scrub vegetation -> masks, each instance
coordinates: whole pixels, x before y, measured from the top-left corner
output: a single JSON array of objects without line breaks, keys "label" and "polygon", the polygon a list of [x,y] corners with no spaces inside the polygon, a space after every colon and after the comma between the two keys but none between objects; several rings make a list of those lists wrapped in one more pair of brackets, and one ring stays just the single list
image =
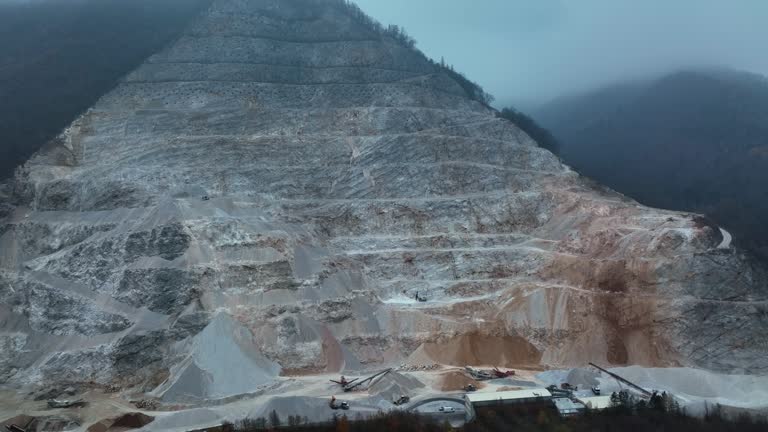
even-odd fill
[{"label": "scrub vegetation", "polygon": [[736,246],[748,248],[768,262],[768,155],[768,78],[739,71],[716,69],[690,69],[650,81],[619,84],[577,96],[555,100],[534,113],[536,120],[552,131],[561,143],[563,160],[580,172],[647,205],[656,207],[704,213],[733,234]]},{"label": "scrub vegetation", "polygon": [[619,406],[602,411],[588,412],[582,416],[563,418],[553,409],[522,409],[518,407],[499,407],[479,410],[477,420],[460,428],[454,428],[446,422],[441,422],[434,418],[408,413],[397,413],[377,416],[367,419],[350,419],[340,415],[334,422],[321,425],[304,425],[301,418],[282,419],[274,412],[267,419],[263,418],[232,424],[227,424],[217,430],[208,429],[215,432],[247,432],[277,429],[300,432],[445,432],[449,431],[466,432],[614,432],[628,431],[637,432],[763,432],[768,429],[766,421],[745,415],[729,418],[723,415],[721,409],[714,409],[702,418],[695,418],[678,411],[646,406],[635,407]]}]

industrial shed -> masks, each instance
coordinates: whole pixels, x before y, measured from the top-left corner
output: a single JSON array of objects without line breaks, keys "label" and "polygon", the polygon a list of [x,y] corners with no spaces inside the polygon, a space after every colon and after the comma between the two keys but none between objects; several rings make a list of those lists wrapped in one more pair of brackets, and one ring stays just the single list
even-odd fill
[{"label": "industrial shed", "polygon": [[487,392],[471,393],[466,395],[466,402],[476,408],[503,405],[528,405],[551,404],[552,396],[550,392],[546,389],[540,388],[531,389],[497,392]]},{"label": "industrial shed", "polygon": [[586,406],[579,402],[575,402],[570,399],[566,398],[555,398],[553,400],[554,404],[557,409],[559,414],[563,417],[568,417],[583,414],[586,410]]},{"label": "industrial shed", "polygon": [[590,397],[580,397],[576,399],[583,404],[589,409],[599,410],[609,408],[611,405],[611,396],[592,396]]}]

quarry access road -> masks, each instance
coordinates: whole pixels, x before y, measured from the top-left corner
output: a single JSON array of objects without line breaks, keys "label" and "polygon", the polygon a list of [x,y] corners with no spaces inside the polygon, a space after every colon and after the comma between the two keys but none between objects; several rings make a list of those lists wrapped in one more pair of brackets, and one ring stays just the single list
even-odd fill
[{"label": "quarry access road", "polygon": [[730,246],[732,242],[732,236],[729,232],[722,228],[719,228],[723,237],[723,239],[719,245],[718,244],[717,249],[728,249]]},{"label": "quarry access road", "polygon": [[437,396],[425,399],[419,400],[414,402],[405,408],[406,411],[412,412],[416,410],[421,407],[439,402],[442,402],[458,404],[462,407],[464,406],[464,400],[458,397],[442,396],[444,397]]},{"label": "quarry access road", "polygon": [[[454,427],[459,427],[467,422],[471,422],[475,418],[474,411],[467,412],[465,408],[465,403],[460,394],[449,394],[447,395],[430,397],[413,402],[403,410],[409,412],[413,412],[432,417],[441,420],[446,420]],[[446,413],[438,411],[441,406],[448,406],[457,409],[452,413]]]}]

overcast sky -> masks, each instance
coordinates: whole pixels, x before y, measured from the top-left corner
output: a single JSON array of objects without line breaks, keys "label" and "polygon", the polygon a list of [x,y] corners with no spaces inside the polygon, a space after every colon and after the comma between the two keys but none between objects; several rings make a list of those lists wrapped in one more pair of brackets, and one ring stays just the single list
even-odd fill
[{"label": "overcast sky", "polygon": [[728,66],[768,75],[768,0],[356,0],[360,7],[383,23],[402,25],[418,42],[418,47],[428,55],[439,60],[441,56],[497,97],[499,103],[516,103],[526,106],[532,102],[550,99],[566,92],[577,91],[627,78],[653,75],[691,65],[712,66]]}]

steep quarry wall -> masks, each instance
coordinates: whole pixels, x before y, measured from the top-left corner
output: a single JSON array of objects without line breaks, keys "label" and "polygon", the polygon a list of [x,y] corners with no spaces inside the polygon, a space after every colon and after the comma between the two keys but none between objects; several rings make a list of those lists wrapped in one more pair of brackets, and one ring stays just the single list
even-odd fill
[{"label": "steep quarry wall", "polygon": [[[609,364],[680,365],[753,372],[768,370],[768,293],[766,272],[734,249],[719,249],[721,231],[698,216],[648,208],[584,180],[513,125],[467,95],[465,88],[418,52],[374,30],[339,2],[328,0],[218,0],[177,42],[147,60],[20,171],[13,186],[14,207],[6,211],[0,230],[0,381],[10,385],[81,381],[126,386],[174,399],[219,398],[252,390],[276,374],[349,371],[407,362],[482,363],[506,366]],[[249,380],[234,380],[231,370],[241,363]],[[218,365],[216,355],[229,357]]]}]

